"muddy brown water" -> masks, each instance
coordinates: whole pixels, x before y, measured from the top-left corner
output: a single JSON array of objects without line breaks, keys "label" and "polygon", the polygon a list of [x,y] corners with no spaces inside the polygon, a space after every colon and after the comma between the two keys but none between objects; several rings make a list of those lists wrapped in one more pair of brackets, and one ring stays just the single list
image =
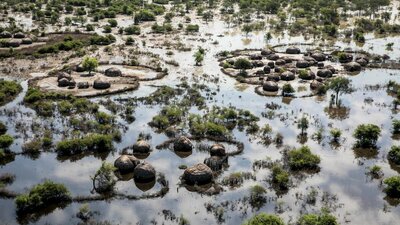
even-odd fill
[{"label": "muddy brown water", "polygon": [[[249,110],[261,118],[259,125],[270,124],[275,134],[279,132],[284,136],[284,144],[293,147],[301,146],[297,139],[299,132],[295,121],[303,115],[308,115],[311,125],[308,131],[309,137],[306,143],[321,159],[320,172],[295,180],[294,185],[286,194],[279,197],[265,180],[271,172],[267,168],[255,171],[257,181],[246,181],[242,187],[231,190],[227,187],[221,194],[214,196],[202,195],[179,186],[179,178],[184,172],[177,168],[181,165],[192,165],[203,161],[209,154],[196,150],[188,157],[182,158],[169,150],[154,150],[146,160],[152,164],[158,172],[163,172],[169,182],[170,190],[163,198],[136,201],[130,200],[112,199],[108,201],[89,202],[90,209],[96,213],[94,219],[99,221],[106,220],[116,224],[148,224],[152,221],[167,224],[177,224],[162,214],[162,210],[169,210],[179,218],[181,214],[194,225],[201,224],[217,224],[218,220],[213,212],[207,211],[206,205],[211,204],[217,207],[225,202],[222,217],[225,224],[241,224],[243,220],[258,212],[278,213],[287,222],[293,222],[304,212],[318,212],[322,206],[330,207],[341,223],[347,222],[358,225],[397,224],[400,218],[400,206],[392,205],[386,200],[379,180],[372,180],[365,174],[369,166],[376,165],[381,166],[386,177],[399,174],[387,163],[386,155],[391,145],[400,143],[391,139],[391,122],[393,118],[399,119],[399,115],[391,110],[392,97],[388,95],[385,88],[370,90],[365,86],[376,85],[384,85],[390,80],[400,81],[400,71],[376,69],[363,71],[359,74],[350,77],[355,88],[355,92],[341,96],[343,105],[349,109],[343,112],[329,115],[325,110],[329,105],[329,92],[325,98],[312,97],[294,99],[288,102],[279,97],[265,97],[257,95],[254,91],[254,86],[249,85],[239,88],[235,80],[221,73],[215,55],[218,51],[248,48],[262,48],[267,44],[262,33],[252,34],[247,38],[239,33],[218,37],[226,29],[221,22],[216,21],[201,25],[202,33],[211,32],[212,36],[201,36],[208,41],[204,43],[183,36],[183,41],[193,46],[202,46],[208,50],[202,67],[194,67],[193,52],[177,52],[172,56],[166,56],[167,49],[151,48],[151,42],[144,49],[158,54],[167,59],[171,58],[179,62],[180,67],[169,67],[170,74],[162,80],[142,83],[138,90],[109,97],[113,99],[146,96],[157,89],[150,85],[165,85],[174,86],[180,83],[180,78],[187,77],[190,83],[204,83],[217,93],[212,100],[207,100],[207,105],[232,106]],[[101,165],[102,161],[94,156],[88,156],[76,161],[58,161],[55,153],[42,153],[39,158],[34,160],[24,156],[16,156],[14,161],[0,167],[0,173],[11,173],[16,175],[16,181],[6,188],[18,192],[23,192],[46,179],[65,184],[73,195],[91,195],[92,183],[90,178]],[[229,158],[229,166],[217,180],[218,181],[233,172],[253,172],[252,163],[256,160],[270,158],[274,160],[282,159],[281,149],[274,145],[264,146],[257,139],[235,129],[232,134],[245,145],[244,154]],[[158,112],[161,107],[140,105],[135,112],[136,121],[130,124],[123,122],[129,128],[122,136],[122,143],[114,143],[118,151],[133,144],[141,132],[150,133],[152,137],[149,144],[153,147],[168,139],[165,135],[157,133],[147,124]],[[356,126],[363,123],[374,123],[382,128],[382,134],[378,142],[379,149],[373,157],[357,153],[352,148],[355,141],[352,134]],[[77,224],[80,220],[75,216],[81,204],[73,203],[62,209],[57,209],[36,221],[37,224]],[[25,113],[7,116],[3,112],[0,117],[1,121],[7,122],[11,134],[18,135],[13,128],[17,120],[32,121],[40,120],[33,111],[20,104],[24,92],[16,100],[1,108],[11,110],[17,109]],[[254,209],[247,203],[240,200],[249,195],[250,187],[255,184],[259,184],[267,188],[268,201],[259,209]],[[364,49],[380,54],[386,53],[397,59],[400,53],[397,48],[392,52],[384,50],[386,41],[398,43],[399,38],[367,39]],[[3,224],[17,224],[15,206],[13,199],[0,199],[0,217]],[[139,195],[143,193],[132,180],[117,183],[117,188],[120,192]],[[339,147],[329,145],[329,126],[341,129],[343,138]],[[286,35],[280,38],[275,38],[268,44],[306,42],[303,37],[290,37]],[[282,107],[274,112],[277,116],[272,119],[263,118],[261,114],[269,110],[264,106],[268,103],[276,103]],[[316,205],[304,204],[304,197],[312,187],[316,188],[318,195]],[[311,135],[318,130],[317,123],[325,127],[323,140],[320,144],[311,139]],[[210,82],[201,79],[203,73],[220,78],[218,83]],[[11,150],[21,152],[21,138],[17,139]],[[118,156],[118,152],[108,154],[105,160],[112,163]],[[53,121],[42,121],[46,123],[53,123],[61,129],[60,118]],[[343,48],[356,46],[338,42],[337,45]],[[157,183],[147,194],[159,190]],[[218,45],[211,44],[214,40],[218,40]],[[26,81],[23,85],[26,92]],[[96,101],[102,98],[92,98]],[[364,101],[368,98],[374,101]]]}]

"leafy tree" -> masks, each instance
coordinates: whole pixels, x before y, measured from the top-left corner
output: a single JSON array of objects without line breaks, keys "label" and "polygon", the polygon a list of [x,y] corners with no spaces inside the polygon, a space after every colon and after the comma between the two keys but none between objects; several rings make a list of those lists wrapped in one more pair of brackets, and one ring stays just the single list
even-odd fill
[{"label": "leafy tree", "polygon": [[3,134],[5,135],[0,135],[0,149],[5,149],[11,146],[14,141],[13,137],[7,134]]},{"label": "leafy tree", "polygon": [[281,218],[275,215],[265,214],[266,213],[261,213],[259,214],[254,216],[247,221],[242,224],[243,225],[285,225],[285,224]]},{"label": "leafy tree", "polygon": [[337,219],[332,215],[327,213],[323,213],[319,215],[317,214],[306,214],[300,217],[300,218],[296,224],[299,225],[338,225]]},{"label": "leafy tree", "polygon": [[329,131],[331,132],[330,133],[332,137],[332,141],[337,143],[338,142],[340,138],[342,133],[341,130],[337,129],[333,129]]},{"label": "leafy tree", "polygon": [[243,31],[246,35],[246,37],[247,37],[249,33],[253,30],[253,26],[250,24],[247,24],[243,25],[242,29],[242,33]]},{"label": "leafy tree", "polygon": [[388,154],[388,160],[393,163],[397,165],[400,165],[400,146],[392,146],[391,149]]},{"label": "leafy tree", "polygon": [[241,74],[245,74],[245,70],[247,69],[251,69],[253,67],[250,61],[245,58],[240,58],[235,61],[234,66],[237,69],[239,69]]},{"label": "leafy tree", "polygon": [[83,61],[82,65],[85,71],[89,71],[89,75],[91,75],[91,72],[95,70],[97,68],[99,64],[97,59],[93,57],[85,57]]},{"label": "leafy tree", "polygon": [[386,194],[390,197],[396,198],[400,198],[400,176],[395,176],[388,178],[384,180],[384,182],[385,186],[386,186],[384,190]]},{"label": "leafy tree", "polygon": [[358,139],[357,140],[357,146],[365,148],[375,147],[378,139],[381,134],[381,129],[377,126],[373,124],[360,124],[356,129],[353,134],[354,138]]},{"label": "leafy tree", "polygon": [[302,130],[301,131],[301,135],[302,135],[306,134],[306,130],[307,130],[309,126],[309,122],[307,118],[304,115],[302,118],[298,120],[298,129]]},{"label": "leafy tree", "polygon": [[198,66],[202,64],[200,63],[204,60],[205,50],[203,48],[199,47],[197,51],[194,55],[195,60],[196,64],[196,66]]},{"label": "leafy tree", "polygon": [[330,82],[328,86],[329,89],[335,92],[336,96],[335,104],[338,105],[339,94],[340,95],[344,93],[349,93],[352,91],[351,82],[348,78],[342,77],[336,77],[338,78],[333,78]]},{"label": "leafy tree", "polygon": [[392,133],[395,134],[400,134],[400,120],[395,119],[395,120],[392,121],[392,125],[393,129]]},{"label": "leafy tree", "polygon": [[70,193],[64,185],[55,183],[51,181],[47,180],[43,184],[39,184],[35,186],[30,190],[28,194],[24,194],[17,197],[15,201],[17,208],[17,213],[34,212],[49,206],[49,204],[53,204],[66,203],[71,201]]},{"label": "leafy tree", "polygon": [[289,167],[293,170],[298,170],[313,169],[317,168],[319,163],[320,163],[320,157],[316,155],[312,154],[310,149],[308,146],[304,146],[300,148],[299,149],[290,151],[288,154],[288,159]]}]

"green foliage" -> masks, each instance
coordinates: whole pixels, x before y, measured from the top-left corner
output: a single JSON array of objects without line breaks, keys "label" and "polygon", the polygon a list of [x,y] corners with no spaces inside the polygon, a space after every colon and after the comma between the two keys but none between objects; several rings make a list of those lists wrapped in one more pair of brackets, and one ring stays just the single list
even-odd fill
[{"label": "green foliage", "polygon": [[63,42],[57,43],[53,45],[47,46],[39,49],[38,52],[40,54],[57,53],[60,51],[65,51],[76,50],[81,48],[85,45],[82,41],[78,40],[74,40],[70,38],[66,38]]},{"label": "green foliage", "polygon": [[392,121],[392,125],[393,129],[392,133],[395,134],[400,134],[400,120],[396,120],[396,119]]},{"label": "green foliage", "polygon": [[190,33],[199,32],[199,25],[195,24],[188,24],[186,28],[186,31]]},{"label": "green foliage", "polygon": [[196,51],[196,53],[194,55],[195,60],[196,64],[196,65],[200,65],[203,60],[204,60],[205,50],[203,48],[199,47],[198,51]]},{"label": "green foliage", "polygon": [[335,77],[337,78],[333,78],[329,83],[328,88],[336,93],[336,105],[338,105],[339,94],[340,95],[344,93],[351,93],[352,89],[351,82],[348,78],[342,77]]},{"label": "green foliage", "polygon": [[284,95],[284,96],[288,94],[294,93],[295,91],[291,84],[287,83],[283,85],[282,90],[282,95]]},{"label": "green foliage", "polygon": [[289,173],[282,168],[282,166],[278,165],[274,165],[272,168],[272,182],[277,185],[280,189],[287,189],[289,186]]},{"label": "green foliage", "polygon": [[396,198],[400,198],[400,176],[392,176],[394,177],[387,178],[384,180],[385,188],[384,190],[386,194],[390,197]]},{"label": "green foliage", "polygon": [[113,150],[112,137],[111,135],[94,134],[90,134],[82,138],[77,138],[64,140],[59,142],[56,147],[56,151],[61,155],[67,155],[67,156],[89,152],[107,152]]},{"label": "green foliage", "polygon": [[265,202],[265,193],[267,193],[266,189],[262,186],[258,185],[255,185],[251,187],[250,192],[250,196],[249,200],[251,205],[255,208],[260,208]]},{"label": "green foliage", "polygon": [[89,71],[89,74],[97,68],[99,64],[97,59],[92,57],[85,57],[82,63],[82,65],[84,69],[84,70]]},{"label": "green foliage", "polygon": [[353,134],[354,138],[358,139],[357,140],[356,146],[358,147],[367,148],[371,148],[376,147],[376,143],[378,139],[381,134],[381,129],[377,126],[373,124],[360,124],[356,129]]},{"label": "green foliage", "polygon": [[96,35],[90,38],[90,41],[91,45],[108,45],[115,42],[116,40],[116,38],[111,34],[109,34],[105,36]]},{"label": "green foliage", "polygon": [[298,129],[302,130],[301,131],[301,135],[305,135],[306,134],[306,130],[307,130],[309,126],[309,122],[307,118],[307,117],[304,116],[297,121],[298,123]]},{"label": "green foliage", "polygon": [[140,27],[135,25],[133,25],[126,27],[124,30],[124,32],[128,35],[140,35],[141,31]]},{"label": "green foliage", "polygon": [[293,170],[301,170],[314,169],[318,168],[318,164],[320,163],[320,157],[316,155],[312,154],[310,149],[308,146],[304,146],[300,148],[299,149],[290,151],[288,154],[288,161],[289,167]]},{"label": "green foliage", "polygon": [[342,133],[341,130],[334,128],[336,129],[332,129],[331,128],[330,133],[332,137],[332,139],[334,142],[338,142],[340,138]]},{"label": "green foliage", "polygon": [[22,87],[18,83],[14,81],[0,80],[0,106],[1,106],[11,101],[22,91]]},{"label": "green foliage", "polygon": [[14,141],[13,137],[7,134],[2,134],[4,135],[0,135],[0,149],[4,149],[8,148],[12,145]]},{"label": "green foliage", "polygon": [[388,160],[393,163],[397,165],[400,165],[400,146],[395,146],[395,145],[391,147],[391,149],[388,154]]},{"label": "green foliage", "polygon": [[113,172],[117,169],[111,164],[106,162],[103,162],[101,167],[97,170],[95,176],[94,174],[93,180],[95,184],[95,190],[100,193],[109,192],[113,191],[117,180]]},{"label": "green foliage", "polygon": [[254,216],[247,221],[242,224],[243,225],[285,225],[285,224],[281,218],[275,215],[265,214],[266,213],[261,213],[259,214]]},{"label": "green foliage", "polygon": [[7,128],[7,127],[4,123],[0,121],[0,135],[2,135],[6,133],[8,129]]},{"label": "green foliage", "polygon": [[114,19],[109,19],[108,22],[110,27],[117,27],[118,26],[118,22]]},{"label": "green foliage", "polygon": [[236,60],[234,64],[234,67],[237,69],[243,70],[250,69],[253,67],[250,61],[244,58],[240,58]]},{"label": "green foliage", "polygon": [[28,212],[33,212],[37,211],[46,207],[50,204],[56,204],[62,202],[67,202],[71,201],[71,197],[69,192],[65,186],[61,184],[58,184],[48,180],[47,179],[44,183],[36,185],[30,190],[28,194],[24,194],[17,197],[15,201],[17,208],[17,212],[21,213]]},{"label": "green foliage", "polygon": [[154,13],[149,10],[145,9],[140,10],[138,13],[135,14],[135,18],[134,18],[136,22],[151,21],[155,21],[155,17]]},{"label": "green foliage", "polygon": [[338,225],[337,218],[332,215],[327,213],[324,213],[320,214],[306,214],[300,217],[300,218],[296,224],[299,225]]},{"label": "green foliage", "polygon": [[169,23],[165,23],[161,25],[159,25],[156,23],[154,23],[151,28],[154,33],[167,33],[173,31],[172,25]]}]

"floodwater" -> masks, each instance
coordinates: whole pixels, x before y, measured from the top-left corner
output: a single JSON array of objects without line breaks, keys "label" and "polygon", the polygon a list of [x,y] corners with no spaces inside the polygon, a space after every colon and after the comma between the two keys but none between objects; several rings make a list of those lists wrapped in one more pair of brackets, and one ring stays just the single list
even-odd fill
[{"label": "floodwater", "polygon": [[[182,36],[181,41],[191,46],[194,51],[198,45],[206,48],[206,56],[201,67],[194,67],[193,52],[182,52],[174,51],[174,55],[166,56],[167,49],[155,48],[149,40],[143,50],[154,52],[166,59],[173,59],[179,63],[179,67],[168,66],[169,75],[161,80],[141,83],[138,90],[118,95],[110,96],[111,99],[128,98],[147,96],[157,89],[152,85],[163,85],[174,86],[180,83],[182,78],[187,78],[189,84],[198,83],[207,85],[216,95],[207,100],[207,105],[232,106],[249,110],[261,119],[257,124],[262,128],[266,123],[272,127],[274,134],[281,133],[284,137],[284,145],[295,147],[301,146],[297,138],[299,131],[295,122],[300,117],[304,115],[308,117],[311,123],[307,144],[313,152],[321,157],[320,172],[302,177],[292,177],[294,184],[285,195],[277,196],[266,180],[271,172],[267,169],[253,170],[252,165],[255,160],[266,159],[278,160],[282,158],[282,149],[272,144],[268,146],[262,145],[256,137],[249,136],[237,129],[233,130],[234,137],[244,143],[244,152],[240,155],[229,158],[229,165],[217,179],[217,181],[234,172],[254,172],[257,179],[244,182],[243,186],[232,190],[225,186],[223,193],[213,196],[202,195],[179,186],[179,178],[184,171],[177,168],[181,165],[193,165],[202,161],[209,155],[196,149],[189,157],[182,158],[168,149],[158,150],[153,147],[168,139],[164,134],[159,134],[147,124],[160,110],[160,106],[139,105],[135,110],[136,121],[130,124],[119,119],[128,129],[123,133],[121,143],[115,143],[116,150],[120,150],[133,144],[141,132],[151,134],[150,143],[154,150],[146,160],[155,167],[156,171],[164,173],[169,183],[170,190],[164,197],[146,200],[137,200],[111,199],[107,201],[89,202],[90,209],[96,212],[94,219],[100,221],[106,220],[116,224],[149,224],[153,221],[163,224],[176,224],[176,220],[171,220],[161,212],[169,209],[177,218],[181,215],[190,220],[192,225],[225,223],[235,225],[257,212],[279,213],[286,222],[295,221],[302,212],[318,212],[322,206],[329,207],[342,224],[346,222],[357,225],[397,224],[400,218],[400,205],[391,205],[391,201],[386,200],[379,180],[372,180],[366,174],[369,166],[380,165],[386,177],[399,174],[387,163],[386,155],[391,146],[399,143],[391,138],[391,120],[400,116],[392,108],[393,97],[388,95],[384,86],[390,80],[400,82],[400,71],[378,69],[362,71],[359,75],[349,76],[355,88],[355,92],[341,96],[342,104],[347,109],[340,112],[328,112],[330,93],[324,97],[296,98],[289,101],[280,97],[266,97],[257,95],[254,91],[255,86],[239,84],[233,79],[221,73],[215,56],[218,51],[248,48],[260,49],[268,45],[298,43],[312,43],[302,37],[275,37],[267,44],[262,33],[254,33],[246,37],[234,28],[228,29],[218,20],[201,25],[202,36],[206,41],[201,43],[199,36]],[[17,155],[14,161],[0,167],[0,173],[11,173],[16,175],[16,181],[6,188],[18,192],[23,192],[46,179],[65,184],[73,195],[91,195],[92,183],[91,177],[101,165],[102,160],[93,156],[88,156],[75,161],[69,160],[59,161],[55,153],[43,153],[35,160],[22,155]],[[45,124],[53,124],[57,130],[62,130],[65,124],[60,118],[40,120],[33,111],[20,104],[27,87],[24,82],[24,92],[16,100],[1,108],[0,120],[8,124],[11,135],[18,135],[13,127],[22,119],[26,123],[39,122]],[[373,154],[366,154],[353,150],[354,139],[352,134],[356,126],[363,123],[374,123],[382,128],[382,135],[378,142],[379,149]],[[36,223],[41,224],[77,224],[80,220],[75,216],[81,204],[73,203],[62,209],[57,209],[47,215],[42,216]],[[250,186],[260,184],[268,189],[268,201],[259,209],[254,209],[242,198],[249,195]],[[3,224],[16,224],[15,205],[13,199],[0,199],[0,216]],[[386,39],[367,39],[366,47],[368,51],[380,54],[387,54],[396,59],[400,54],[397,48],[392,52],[385,49]],[[135,184],[133,180],[117,182],[117,191],[138,195],[143,193]],[[341,128],[343,139],[340,146],[331,146],[329,136],[330,128]],[[305,197],[310,191],[314,187],[318,192],[316,205],[305,205]],[[261,115],[268,112],[266,104],[276,103],[282,108],[275,110],[273,118],[265,118]],[[222,220],[218,221],[216,214],[207,210],[207,204],[223,208]],[[321,126],[325,128],[321,143],[314,141],[311,137]],[[117,151],[106,156],[105,161],[112,163],[119,156]],[[21,136],[12,147],[13,152],[21,152]],[[338,42],[334,44],[342,48],[350,47],[359,48],[352,44]],[[157,184],[144,193],[155,193],[160,188]],[[208,81],[203,74],[219,78],[218,82]],[[399,38],[387,38],[391,42],[399,43]],[[61,134],[55,134],[55,141],[60,140]],[[172,39],[177,35],[171,35],[166,37]],[[217,46],[211,43],[218,40]],[[373,89],[368,87],[381,85]],[[103,98],[94,98],[94,102]],[[17,112],[7,115],[11,111]]]}]

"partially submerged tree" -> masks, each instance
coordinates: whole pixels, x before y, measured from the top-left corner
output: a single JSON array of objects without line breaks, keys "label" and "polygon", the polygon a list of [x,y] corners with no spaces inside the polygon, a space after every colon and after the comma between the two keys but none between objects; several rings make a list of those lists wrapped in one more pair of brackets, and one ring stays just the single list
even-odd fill
[{"label": "partially submerged tree", "polygon": [[358,147],[367,148],[372,148],[376,147],[376,143],[381,133],[381,129],[376,125],[372,124],[361,124],[355,130],[353,135],[357,140],[356,146]]},{"label": "partially submerged tree", "polygon": [[301,135],[305,135],[307,130],[309,126],[309,122],[307,118],[304,115],[302,118],[298,120],[298,127],[301,131]]},{"label": "partially submerged tree", "polygon": [[339,97],[340,95],[345,93],[349,93],[352,91],[351,82],[348,78],[342,77],[336,77],[331,80],[328,86],[329,89],[335,92],[335,105],[337,105],[338,107]]},{"label": "partially submerged tree", "polygon": [[197,51],[194,55],[195,60],[196,64],[196,66],[202,65],[201,64],[204,59],[205,51],[202,47],[199,47]]}]

